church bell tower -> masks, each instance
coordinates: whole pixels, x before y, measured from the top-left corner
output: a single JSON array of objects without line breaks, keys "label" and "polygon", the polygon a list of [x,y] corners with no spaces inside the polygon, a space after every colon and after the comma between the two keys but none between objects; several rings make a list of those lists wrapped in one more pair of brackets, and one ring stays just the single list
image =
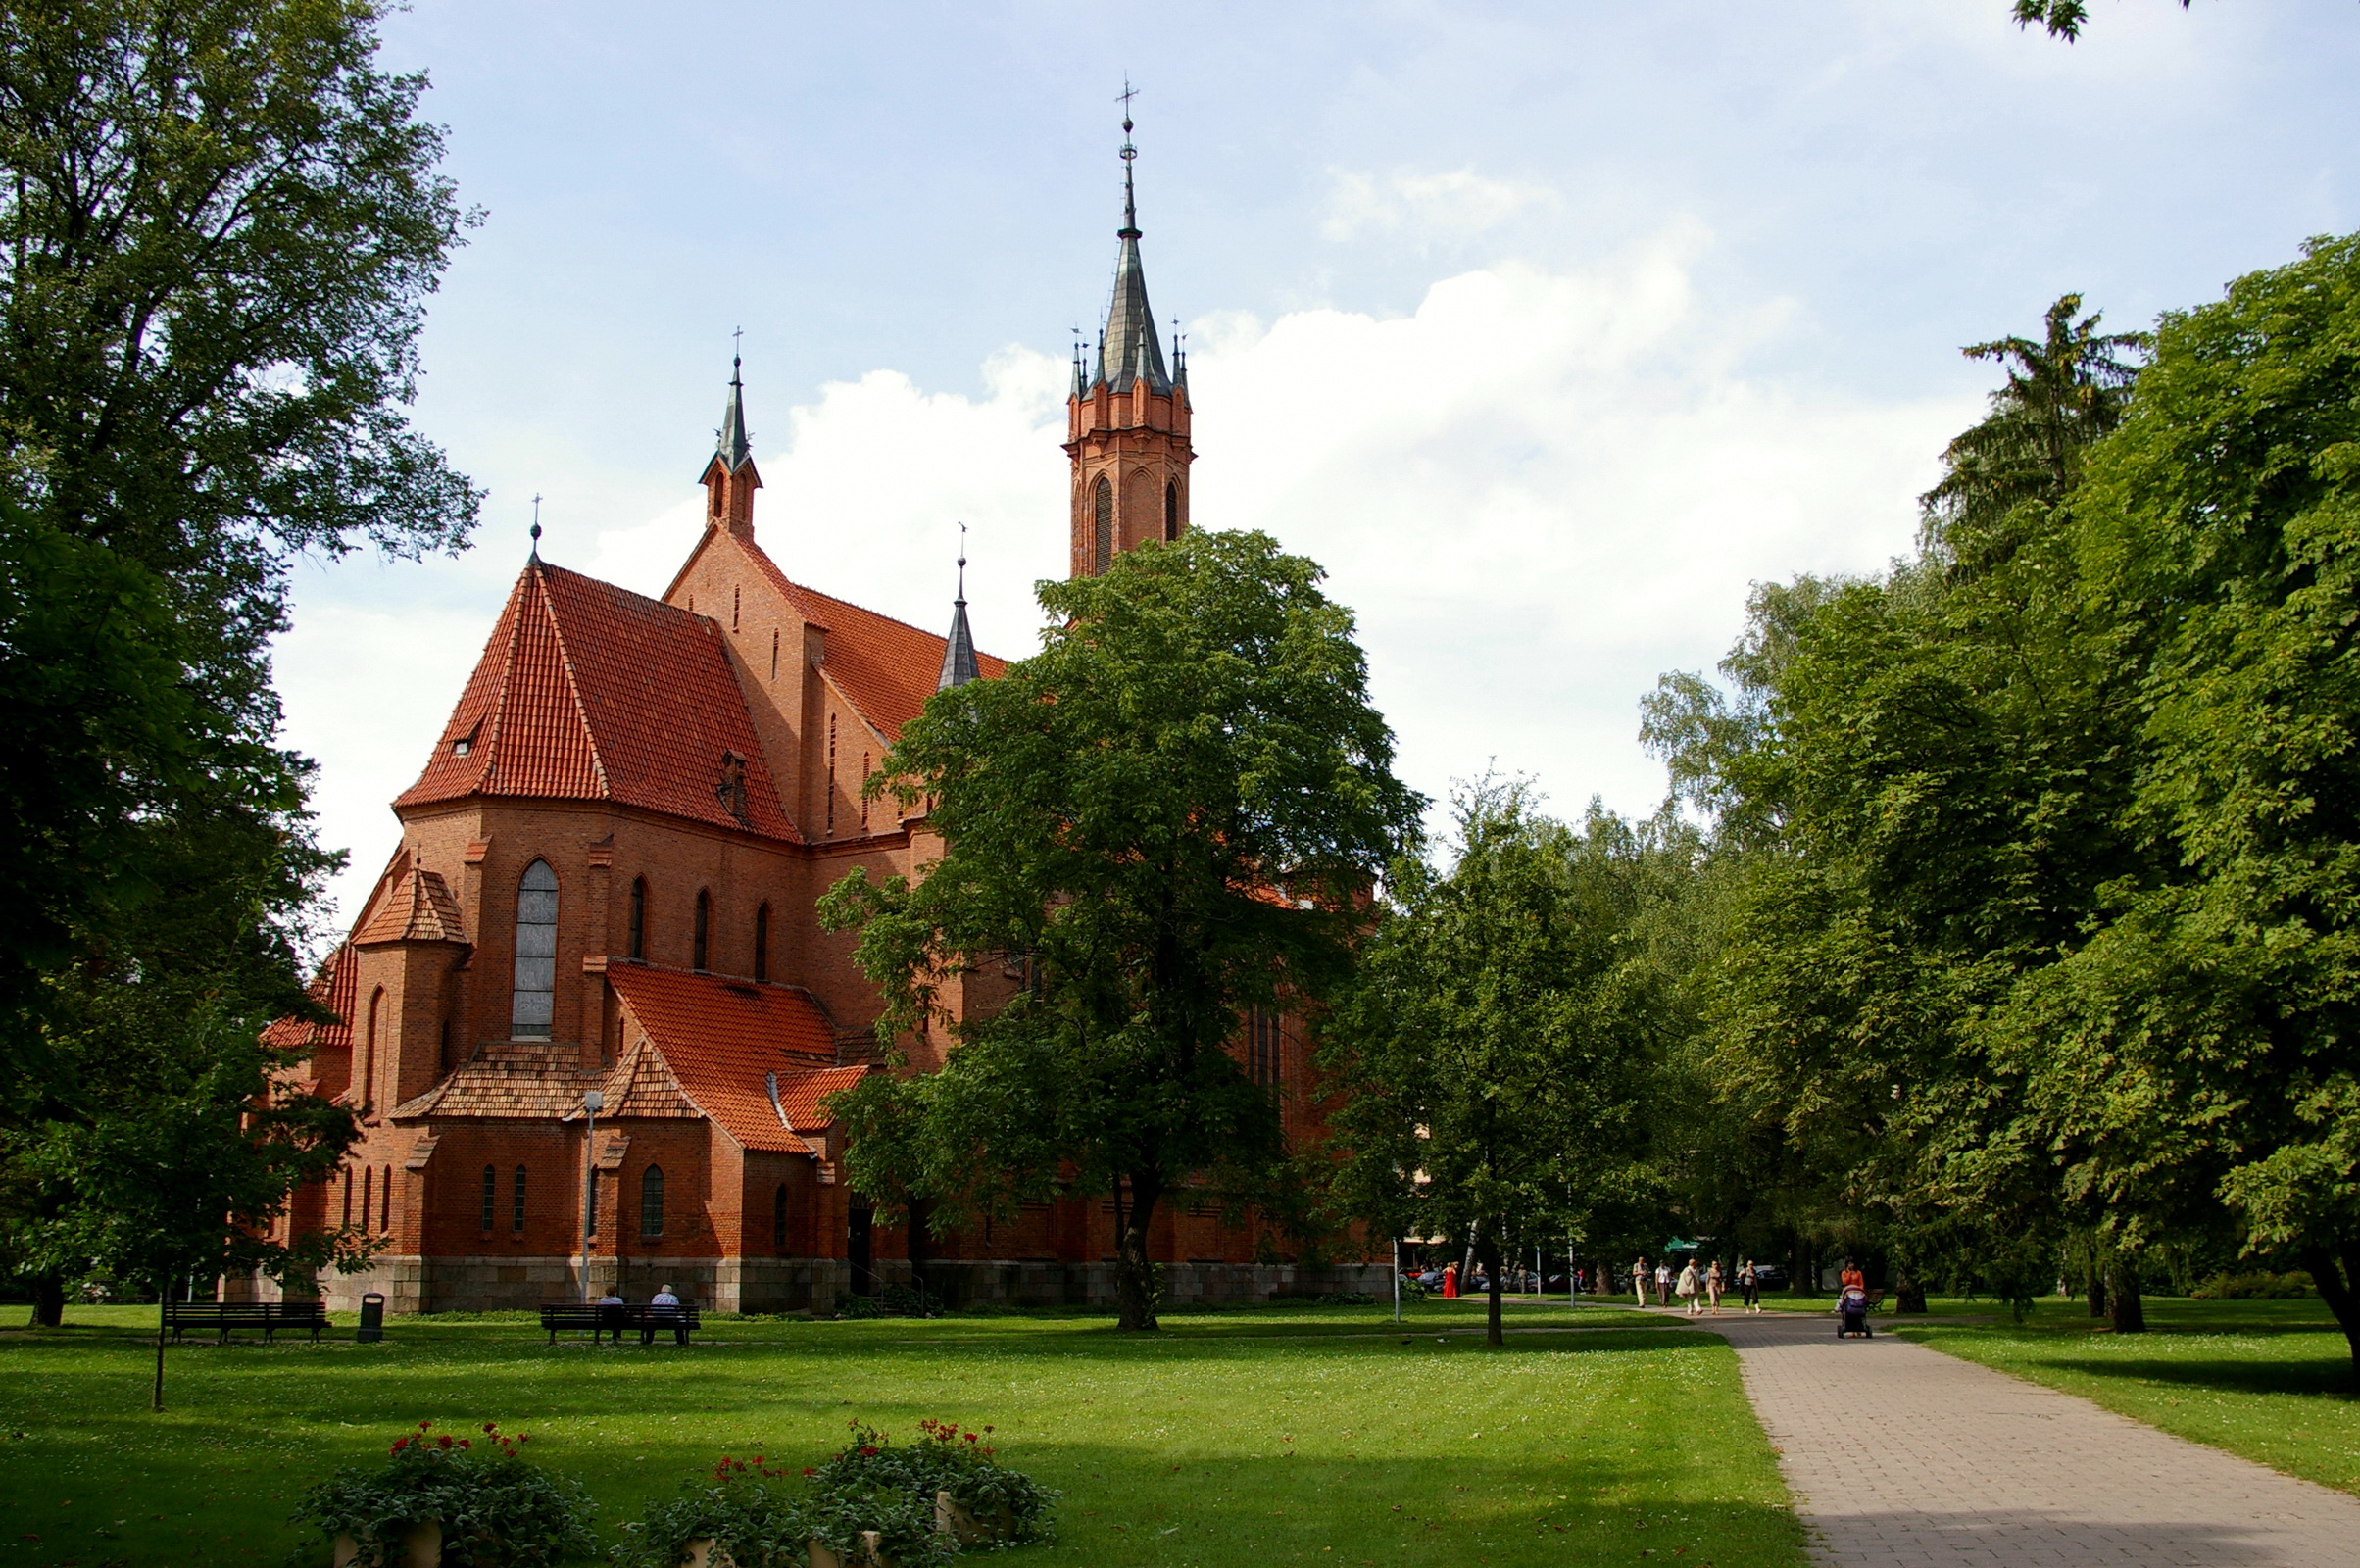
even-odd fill
[{"label": "church bell tower", "polygon": [[1114,553],[1151,540],[1175,541],[1188,526],[1191,413],[1184,356],[1176,340],[1168,369],[1144,283],[1133,177],[1132,122],[1127,113],[1122,122],[1125,203],[1113,290],[1093,367],[1077,346],[1064,447],[1071,461],[1071,576],[1104,573]]}]

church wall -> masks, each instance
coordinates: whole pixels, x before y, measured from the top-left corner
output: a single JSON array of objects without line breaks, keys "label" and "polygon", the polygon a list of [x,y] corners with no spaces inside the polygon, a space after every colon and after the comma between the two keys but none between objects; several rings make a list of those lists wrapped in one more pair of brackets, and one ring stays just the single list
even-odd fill
[{"label": "church wall", "polygon": [[799,829],[811,834],[806,785],[807,688],[816,683],[811,661],[819,640],[794,607],[748,556],[736,536],[722,529],[708,531],[666,596],[667,602],[711,618],[720,629],[780,801]]}]

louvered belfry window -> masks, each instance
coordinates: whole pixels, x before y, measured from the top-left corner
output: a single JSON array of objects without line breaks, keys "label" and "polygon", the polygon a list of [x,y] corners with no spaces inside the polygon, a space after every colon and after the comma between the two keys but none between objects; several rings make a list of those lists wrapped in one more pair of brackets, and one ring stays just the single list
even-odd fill
[{"label": "louvered belfry window", "polygon": [[1114,499],[1112,485],[1103,474],[1096,482],[1094,489],[1094,574],[1104,574],[1109,567],[1112,552],[1114,528]]},{"label": "louvered belfry window", "polygon": [[558,879],[546,861],[535,859],[523,872],[517,897],[512,1013],[512,1038],[544,1040],[552,1036],[557,941]]}]

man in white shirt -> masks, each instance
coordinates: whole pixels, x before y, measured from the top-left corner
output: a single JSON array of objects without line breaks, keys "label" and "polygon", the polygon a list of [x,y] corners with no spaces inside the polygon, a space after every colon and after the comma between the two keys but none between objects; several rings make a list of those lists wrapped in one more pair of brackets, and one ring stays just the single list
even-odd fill
[{"label": "man in white shirt", "polygon": [[676,1343],[685,1346],[688,1342],[688,1332],[684,1318],[680,1316],[681,1301],[670,1284],[665,1283],[650,1300],[651,1316],[643,1325],[642,1346],[652,1345],[656,1326],[653,1313],[667,1313],[673,1317]]}]

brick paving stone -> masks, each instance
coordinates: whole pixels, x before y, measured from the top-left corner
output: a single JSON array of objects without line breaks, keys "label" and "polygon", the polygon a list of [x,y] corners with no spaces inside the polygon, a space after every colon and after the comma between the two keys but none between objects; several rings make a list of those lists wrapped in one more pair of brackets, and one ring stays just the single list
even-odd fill
[{"label": "brick paving stone", "polygon": [[1832,1315],[1766,1313],[1690,1320],[1726,1337],[1740,1356],[1745,1388],[1813,1537],[1817,1560],[1834,1565],[1930,1565],[1934,1568],[2240,1568],[2244,1565],[2360,1566],[2360,1499],[2157,1430],[2076,1397],[1889,1337],[1837,1340]]}]

